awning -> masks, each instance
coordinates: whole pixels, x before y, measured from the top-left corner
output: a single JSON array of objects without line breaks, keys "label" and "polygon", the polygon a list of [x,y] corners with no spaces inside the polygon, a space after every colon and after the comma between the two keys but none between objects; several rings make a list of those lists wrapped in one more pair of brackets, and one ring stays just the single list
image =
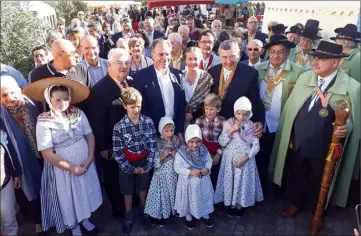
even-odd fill
[{"label": "awning", "polygon": [[248,0],[216,0],[216,4],[222,5],[229,4],[235,4],[248,3]]},{"label": "awning", "polygon": [[215,0],[147,0],[147,4],[149,8],[164,6],[168,6],[183,5],[188,5],[207,4],[215,4]]}]

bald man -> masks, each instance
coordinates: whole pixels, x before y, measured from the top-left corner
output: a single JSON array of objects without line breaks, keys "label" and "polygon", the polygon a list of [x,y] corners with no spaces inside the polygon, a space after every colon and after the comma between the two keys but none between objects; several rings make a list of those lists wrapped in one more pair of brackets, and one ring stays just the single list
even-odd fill
[{"label": "bald man", "polygon": [[82,38],[80,43],[83,56],[83,59],[79,62],[86,66],[88,72],[93,85],[94,85],[107,75],[108,69],[108,61],[105,59],[99,57],[99,49],[98,40],[94,37],[91,35],[87,35]]},{"label": "bald man", "polygon": [[[69,78],[77,81],[89,87],[93,85],[89,75],[86,67],[82,64],[76,64],[76,52],[74,47],[72,43],[68,40],[60,39],[53,42],[51,49],[54,59],[45,64],[38,67],[33,70],[30,77],[30,80],[32,83],[39,80],[50,77],[60,77]],[[48,110],[47,106],[40,105],[36,104],[40,112],[43,112]]]},{"label": "bald man", "polygon": [[259,40],[264,44],[266,44],[266,40],[268,37],[268,35],[258,30],[257,31],[258,25],[258,21],[256,17],[252,16],[248,18],[247,23],[247,27],[248,33],[244,36],[246,36],[246,39],[245,40],[248,45],[248,42],[254,39],[258,39]]}]

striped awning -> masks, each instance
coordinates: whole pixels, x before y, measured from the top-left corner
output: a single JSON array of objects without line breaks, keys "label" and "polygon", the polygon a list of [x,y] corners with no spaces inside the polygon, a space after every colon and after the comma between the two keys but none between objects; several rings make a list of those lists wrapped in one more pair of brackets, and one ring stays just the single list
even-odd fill
[{"label": "striped awning", "polygon": [[191,5],[204,4],[215,4],[215,0],[147,0],[147,4],[149,8],[155,7],[166,6],[187,5]]},{"label": "striped awning", "polygon": [[227,4],[235,4],[248,3],[248,0],[216,0],[216,4],[222,5]]}]

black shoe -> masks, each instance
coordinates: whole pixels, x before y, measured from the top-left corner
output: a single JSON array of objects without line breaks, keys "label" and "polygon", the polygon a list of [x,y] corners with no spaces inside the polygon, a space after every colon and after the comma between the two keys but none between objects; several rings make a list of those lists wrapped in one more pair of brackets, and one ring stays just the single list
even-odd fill
[{"label": "black shoe", "polygon": [[205,219],[205,223],[208,228],[212,228],[213,226],[213,221],[211,217],[207,219]]},{"label": "black shoe", "polygon": [[89,233],[94,234],[99,232],[99,230],[96,226],[91,230],[90,231],[85,228],[82,224],[83,223],[79,224],[81,229],[82,230],[86,232],[87,233]]},{"label": "black shoe", "polygon": [[238,217],[238,218],[242,216],[243,216],[245,209],[243,208],[239,209],[237,209],[236,213],[236,217]]},{"label": "black shoe", "polygon": [[37,236],[47,236],[47,234],[48,236],[47,231],[44,231],[36,233]]},{"label": "black shoe", "polygon": [[140,223],[145,226],[151,226],[152,224],[151,219],[150,221],[150,216],[146,214],[141,214],[141,216]]},{"label": "black shoe", "polygon": [[237,209],[233,209],[229,207],[228,210],[228,217],[233,217],[237,216]]},{"label": "black shoe", "polygon": [[193,218],[191,221],[187,221],[186,219],[186,225],[189,230],[193,230],[195,225],[195,221]]},{"label": "black shoe", "polygon": [[124,222],[123,227],[123,234],[130,234],[130,233],[132,229],[132,224],[133,226],[132,222]]},{"label": "black shoe", "polygon": [[157,220],[157,225],[161,227],[164,227],[167,223],[167,219],[163,219],[163,218],[159,220]]}]

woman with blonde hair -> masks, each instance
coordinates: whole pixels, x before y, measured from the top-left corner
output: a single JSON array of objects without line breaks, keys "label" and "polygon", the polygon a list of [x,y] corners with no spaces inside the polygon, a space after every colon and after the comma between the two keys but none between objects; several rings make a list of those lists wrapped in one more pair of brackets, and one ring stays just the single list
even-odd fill
[{"label": "woman with blonde hair", "polygon": [[128,45],[131,56],[131,61],[129,75],[131,76],[135,74],[138,71],[151,65],[153,65],[153,61],[151,58],[147,57],[142,54],[144,47],[144,41],[142,38],[134,37],[128,40]]}]

